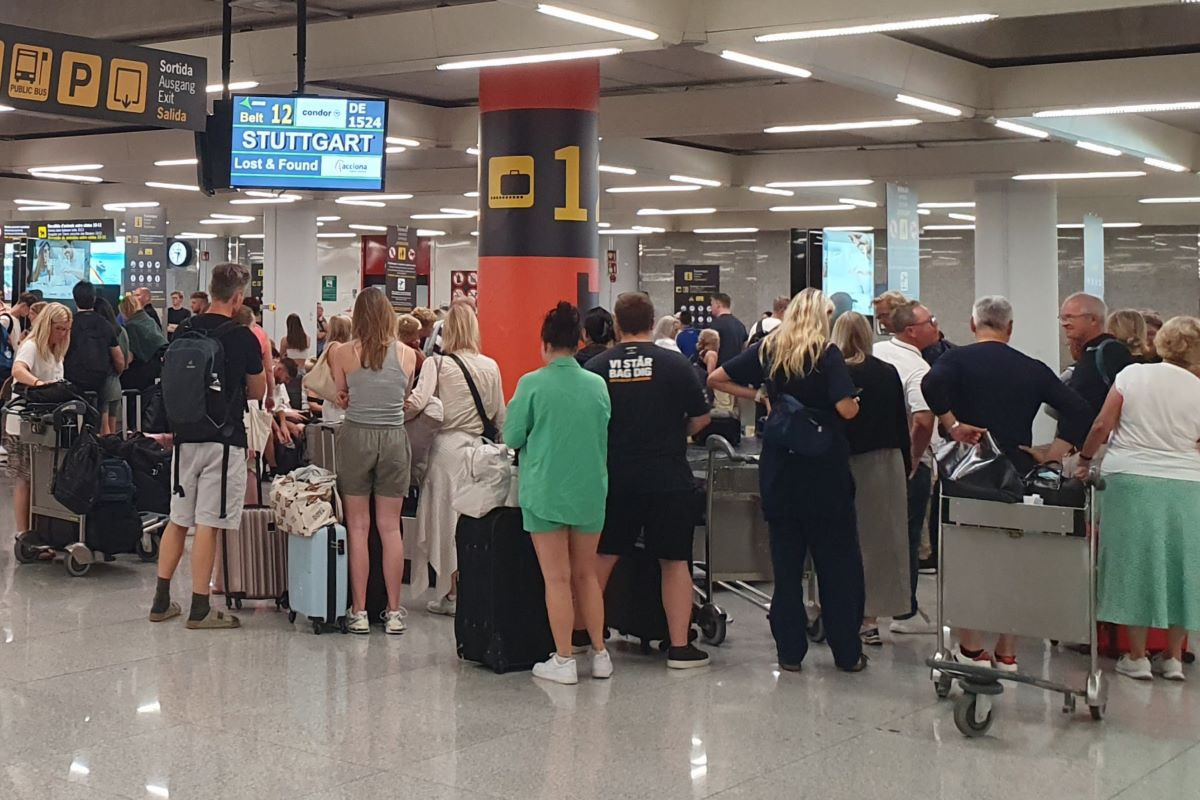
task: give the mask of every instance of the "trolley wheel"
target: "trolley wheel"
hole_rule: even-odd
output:
[[[227,590],[225,596],[225,602],[227,609],[233,609],[233,598],[231,594]]]
[[[243,607],[243,602],[242,598],[238,597],[239,598],[235,598],[234,603],[236,609],[241,610]]]
[[[347,617],[343,616],[338,619],[338,625],[339,629],[342,634],[349,634],[349,625]]]
[[[290,609],[290,598],[289,594],[286,590],[282,595],[282,596],[276,599],[276,606],[278,610],[286,609]]]
[[[992,725],[994,714],[994,709],[989,708],[987,715],[982,721],[977,720],[976,715],[978,696],[971,693],[966,693],[957,700],[954,707],[954,719],[956,726],[964,736],[972,738],[985,735]]]
[[[711,603],[707,603],[698,609],[696,616],[696,621],[699,626],[704,642],[714,646],[720,646],[726,638],[727,628],[727,615],[715,605]]]
[[[294,623],[296,619],[297,615],[295,611],[289,610],[288,615],[288,623]]]
[[[642,655],[649,655],[652,650],[652,645],[650,640],[641,638],[639,648]]]
[[[312,630],[315,635],[320,635],[322,632],[322,625],[320,620],[312,620]]]
[[[38,553],[37,548],[33,547],[27,543],[24,537],[20,536],[15,539],[14,546],[14,554],[17,561],[22,564],[35,563],[38,559]]]
[[[72,577],[81,577],[87,574],[90,569],[91,563],[80,563],[72,554],[67,553],[64,558],[64,565],[67,573]]]
[[[157,559],[160,544],[158,536],[152,535],[149,538],[150,542],[149,547],[145,546],[144,537],[140,537],[135,544],[135,551],[138,557],[144,562],[151,562]]]
[[[1094,705],[1089,706],[1091,717],[1094,721],[1101,721],[1105,715],[1106,709],[1106,704],[1098,706]]]
[[[822,615],[818,615],[815,619],[811,620],[806,626],[806,632],[810,640],[815,643],[821,643],[825,641],[826,637],[826,633]]]
[[[953,683],[953,679],[950,675],[943,674],[935,681],[935,690],[936,694],[939,699],[944,699],[948,697],[951,691]]]

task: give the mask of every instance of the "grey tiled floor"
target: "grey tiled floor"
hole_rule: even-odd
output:
[[[272,609],[247,607],[240,632],[192,632],[175,623],[154,626],[143,620],[154,579],[153,567],[125,558],[73,580],[58,566],[16,565],[7,544],[0,551],[0,799],[223,798],[310,800],[541,798],[888,798],[1007,800],[1014,798],[1200,798],[1200,673],[1185,686],[1114,679],[1107,722],[1062,714],[1058,697],[1018,688],[1001,697],[991,736],[967,741],[954,728],[949,705],[936,700],[922,663],[933,637],[906,637],[875,651],[869,671],[856,677],[834,671],[827,649],[816,647],[800,675],[778,673],[763,613],[731,597],[725,601],[737,618],[710,668],[675,674],[629,645],[616,647],[616,676],[609,682],[584,681],[576,688],[541,685],[524,673],[498,676],[456,660],[451,621],[414,610],[403,638],[316,636]],[[1021,653],[1024,665],[1054,674],[1079,675],[1083,660],[1030,641]],[[9,487],[0,483],[0,536],[9,541]],[[183,599],[186,583],[177,580],[176,599]]]

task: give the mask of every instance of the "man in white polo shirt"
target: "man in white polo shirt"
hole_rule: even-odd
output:
[[[890,632],[900,634],[920,634],[935,632],[930,618],[919,609],[916,592],[918,577],[919,547],[931,491],[933,461],[929,446],[934,433],[934,417],[921,391],[921,382],[930,369],[921,351],[939,340],[939,332],[936,319],[926,307],[915,301],[908,301],[895,307],[890,320],[893,337],[874,346],[874,355],[897,369],[905,389],[905,399],[910,425],[911,452],[913,456],[913,470],[908,479],[908,501],[909,567],[912,597],[911,613],[893,619]]]

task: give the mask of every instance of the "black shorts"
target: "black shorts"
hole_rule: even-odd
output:
[[[692,559],[694,530],[699,519],[697,494],[692,490],[658,492],[654,493],[610,491],[608,498],[605,525],[597,551],[607,555],[626,555],[634,552],[639,539],[643,539],[646,552],[661,560],[688,561]]]

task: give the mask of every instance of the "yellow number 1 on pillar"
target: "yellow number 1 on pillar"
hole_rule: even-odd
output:
[[[555,151],[554,155],[556,160],[565,162],[565,207],[555,207],[554,217],[556,221],[573,221],[586,222],[588,218],[588,210],[580,206],[580,146],[568,146]]]

